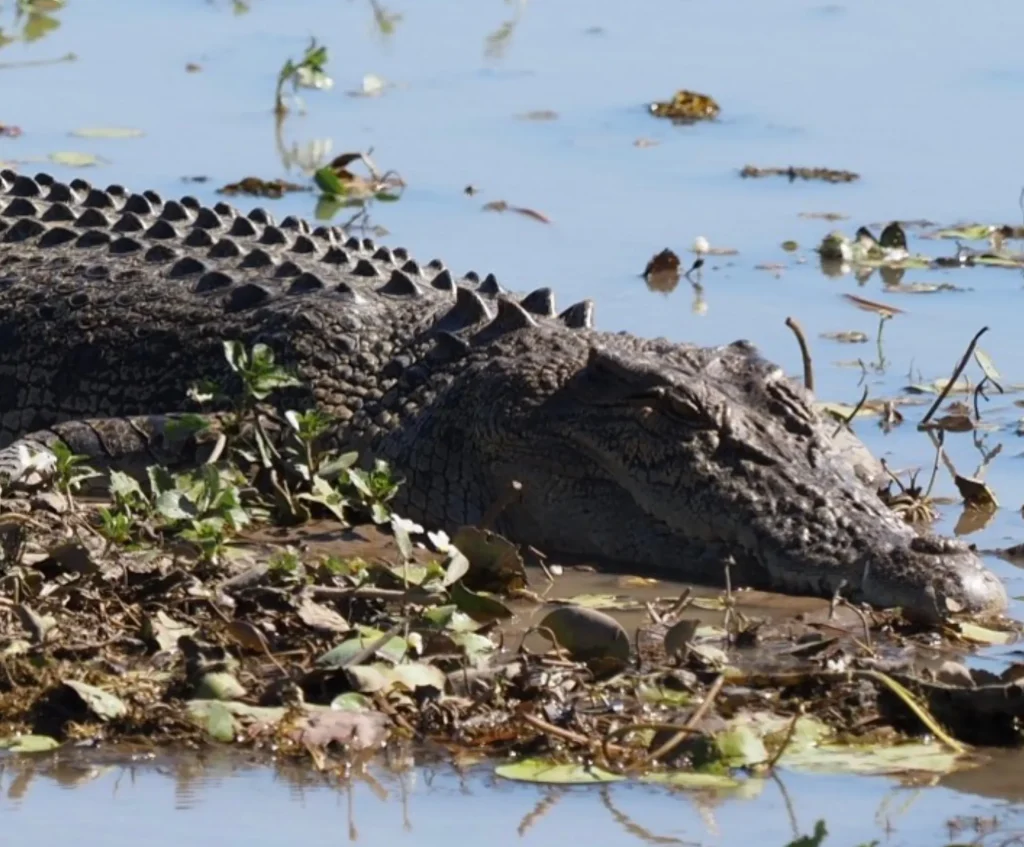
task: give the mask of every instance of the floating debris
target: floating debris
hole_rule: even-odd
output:
[[[649,260],[642,275],[650,289],[664,293],[669,293],[675,289],[681,277],[681,260],[672,250],[665,248]]]
[[[847,220],[849,216],[841,213],[829,212],[801,212],[797,216],[804,219],[819,220],[825,220],[832,221]]]
[[[285,193],[311,191],[310,187],[294,183],[280,178],[269,180],[257,177],[246,177],[238,181],[225,185],[217,190],[217,193],[224,194],[231,196],[238,195],[244,195],[275,199],[280,199]]]
[[[799,178],[805,180],[815,180],[833,183],[846,183],[855,181],[860,178],[859,174],[850,171],[819,167],[771,167],[763,168],[747,164],[740,172],[742,178],[760,178],[772,176],[782,176],[787,178],[792,182]]]
[[[825,332],[818,334],[821,338],[838,342],[854,344],[865,343],[869,340],[867,334],[861,331],[837,331],[833,332]]]
[[[551,220],[544,214],[535,210],[525,207],[513,206],[502,200],[488,202],[481,208],[485,211],[493,211],[501,213],[508,211],[520,214],[546,224],[550,224]]]
[[[902,309],[855,295],[847,293],[841,295],[860,309],[889,317],[905,313]]]
[[[676,123],[692,123],[702,120],[712,120],[720,114],[720,108],[717,102],[710,96],[687,90],[678,90],[670,101],[659,101],[648,104],[648,108],[652,116],[669,119]]]
[[[517,119],[521,120],[543,122],[557,120],[559,116],[557,112],[552,110],[534,110],[516,115]]]

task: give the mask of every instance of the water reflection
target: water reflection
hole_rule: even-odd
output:
[[[451,766],[426,757],[415,767],[405,753],[339,781],[301,766],[270,764],[256,757],[221,751],[172,756],[157,752],[117,753],[63,751],[59,756],[6,758],[0,774],[8,811],[25,811],[5,821],[11,839],[52,843],[67,829],[82,844],[136,843],[143,834],[148,843],[181,843],[182,832],[235,843],[278,844],[285,839],[311,843],[385,843],[385,839],[416,838],[418,843],[450,843],[454,825],[460,841],[486,840],[489,845],[560,842],[573,839],[596,845],[630,843],[653,845],[702,843],[710,839],[723,843],[781,844],[813,830],[820,819],[846,843],[860,843],[890,833],[918,843],[939,843],[949,829],[970,833],[973,823],[997,815],[1004,834],[1021,822],[998,801],[1021,799],[1019,780],[1008,778],[1020,768],[1020,754],[1001,753],[994,767],[963,772],[938,780],[936,788],[922,790],[935,781],[817,776],[781,771],[772,779],[752,780],[731,793],[697,792],[624,784],[585,787],[530,785],[496,779],[487,765]],[[63,791],[59,817],[41,813],[54,802],[53,790]],[[168,807],[188,815],[168,817]],[[167,781],[173,786],[168,806]],[[154,815],[163,823],[153,829]]]

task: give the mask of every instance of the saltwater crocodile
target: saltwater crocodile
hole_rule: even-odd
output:
[[[223,376],[222,339],[268,343],[308,387],[288,399],[300,405],[316,404],[336,416],[335,442],[388,459],[405,479],[396,505],[399,512],[430,526],[450,528],[477,521],[515,479],[523,482],[522,496],[502,512],[496,529],[546,551],[668,572],[680,578],[720,585],[728,562],[732,583],[803,595],[843,596],[935,620],[951,611],[1001,611],[1008,601],[1000,581],[959,541],[919,535],[889,511],[866,479],[878,468],[861,443],[818,416],[809,393],[744,341],[708,348],[594,330],[589,300],[558,313],[547,287],[518,298],[504,292],[492,275],[455,277],[438,259],[421,264],[399,248],[392,249],[290,216],[278,224],[262,209],[243,214],[222,202],[210,208],[190,197],[166,201],[157,194],[1,172],[0,177],[0,448],[6,461],[62,436],[75,449],[111,465],[159,448],[162,415],[181,410],[190,384]]]

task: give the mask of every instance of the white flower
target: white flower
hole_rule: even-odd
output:
[[[441,553],[445,553],[449,551],[451,544],[450,537],[442,530],[435,532],[427,532],[427,538],[436,550]]]
[[[424,534],[424,527],[408,519],[401,517],[394,513],[391,517],[391,524],[394,531],[403,530],[409,535]]]
[[[414,655],[418,656],[422,654],[424,648],[423,639],[420,633],[416,632],[411,632],[406,639],[410,649]]]
[[[33,472],[37,473],[36,480],[48,478],[52,473],[56,465],[56,457],[51,451],[44,449],[30,452],[26,445],[19,445],[17,464],[11,475],[11,482],[27,478]]]

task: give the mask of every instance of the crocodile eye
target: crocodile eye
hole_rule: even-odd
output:
[[[714,420],[705,412],[704,408],[692,399],[674,392],[666,393],[662,409],[666,415],[689,426],[704,429],[710,429],[715,428]]]

